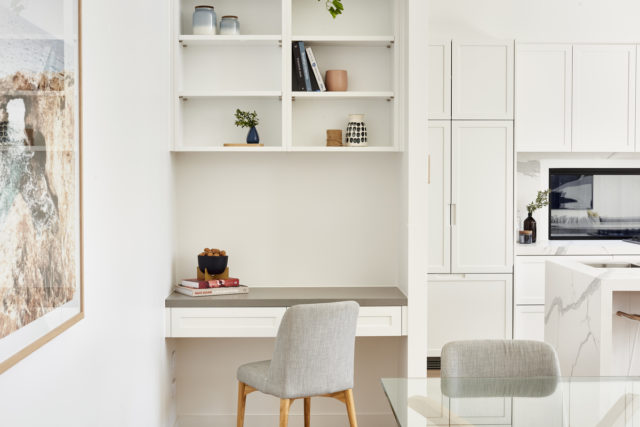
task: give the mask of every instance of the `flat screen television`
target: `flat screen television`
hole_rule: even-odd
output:
[[[625,239],[640,235],[640,169],[623,168],[617,169],[591,169],[549,169],[549,235],[549,240],[568,239]]]

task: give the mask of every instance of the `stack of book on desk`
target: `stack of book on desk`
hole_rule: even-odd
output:
[[[208,280],[188,279],[183,280],[180,284],[176,286],[175,291],[182,294],[190,296],[211,296],[218,295],[241,294],[245,294],[249,292],[249,290],[247,286],[240,285],[238,278],[229,278],[227,279]]]

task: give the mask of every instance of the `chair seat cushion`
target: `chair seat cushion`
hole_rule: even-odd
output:
[[[266,359],[265,361],[253,362],[240,366],[237,371],[237,377],[238,381],[242,382],[262,392],[265,392],[265,387],[267,383],[268,374],[271,361]]]

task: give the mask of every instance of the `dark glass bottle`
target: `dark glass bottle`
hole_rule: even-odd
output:
[[[532,231],[532,242],[535,243],[536,241],[536,222],[531,213],[529,213],[527,218],[524,221],[524,230],[528,230]]]

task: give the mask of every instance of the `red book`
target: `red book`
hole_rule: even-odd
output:
[[[205,281],[206,280],[190,279],[185,279],[181,281],[181,286],[198,289],[216,288],[223,287],[238,287],[240,284],[239,279],[235,278],[229,278],[227,279],[220,279]]]

